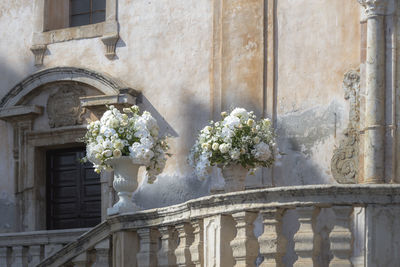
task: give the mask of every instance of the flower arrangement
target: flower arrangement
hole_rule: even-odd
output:
[[[242,108],[235,108],[229,115],[226,111],[221,113],[222,121],[212,122],[201,130],[189,156],[189,164],[194,167],[198,177],[202,179],[209,174],[211,166],[217,165],[221,167],[239,164],[248,169],[260,167],[270,167],[279,155],[279,151],[275,142],[275,135],[269,119],[262,119],[256,122],[256,117],[253,112],[249,112]]]
[[[108,164],[108,160],[114,158],[119,158],[122,156],[128,156],[132,159],[133,163],[145,165],[148,175],[148,182],[152,183],[157,175],[161,173],[165,166],[168,146],[164,137],[159,137],[159,128],[157,122],[148,111],[144,111],[142,115],[139,115],[139,109],[136,105],[129,108],[124,108],[122,113],[113,106],[108,106],[108,110],[103,115],[101,119],[90,123],[87,127],[88,130],[83,140],[87,146],[87,155],[83,160],[88,160],[93,163],[96,172],[100,172],[102,169],[107,170],[112,170],[112,167]]]

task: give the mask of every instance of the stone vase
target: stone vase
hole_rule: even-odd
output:
[[[245,190],[245,181],[248,171],[247,169],[240,165],[228,165],[221,168],[222,174],[224,178],[225,182],[224,191],[227,192],[232,192],[241,191]]]
[[[141,164],[135,164],[129,156],[124,156],[117,159],[109,159],[107,163],[111,165],[114,170],[114,174],[113,187],[117,193],[119,198],[118,202],[114,204],[112,208],[107,208],[107,215],[111,215],[123,213],[128,212],[135,212],[140,209],[132,202],[132,198],[133,192],[137,189],[138,185],[138,171]]]

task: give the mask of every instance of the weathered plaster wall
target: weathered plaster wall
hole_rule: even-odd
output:
[[[11,4],[4,1],[0,3],[0,63],[0,98],[25,77],[40,69],[61,66],[83,67],[108,74],[123,81],[129,86],[142,92],[140,107],[151,112],[156,117],[164,131],[172,135],[170,140],[172,157],[168,162],[167,168],[154,185],[145,184],[134,197],[143,207],[155,207],[179,202],[208,193],[209,183],[196,180],[186,162],[186,156],[194,140],[196,132],[211,118],[217,118],[219,111],[238,105],[255,110],[257,114],[262,114],[266,108],[266,99],[264,59],[266,44],[264,40],[264,0],[232,1],[192,0],[164,1],[134,0],[118,1],[118,17],[121,38],[117,44],[117,58],[110,60],[104,56],[104,46],[99,38],[86,39],[50,44],[44,59],[44,65],[39,68],[33,66],[33,56],[30,50],[33,20],[33,0],[14,0]],[[331,183],[330,162],[332,151],[346,124],[348,110],[341,84],[345,71],[359,67],[359,7],[357,1],[339,0],[278,0],[275,12],[275,48],[273,52],[275,60],[275,96],[276,107],[273,113],[276,117],[281,149],[286,155],[273,173],[277,185]],[[12,138],[12,127],[0,121],[0,151],[1,191],[8,192],[3,203],[13,203]],[[7,217],[12,218],[12,211],[6,211]]]
[[[348,104],[344,99],[344,92],[342,88],[343,75],[350,69],[358,69],[360,62],[360,46],[359,5],[357,1],[337,0],[320,1],[316,0],[302,0],[298,1],[280,0],[277,4],[277,31],[275,39],[277,46],[276,56],[277,72],[277,94],[276,99],[277,127],[281,142],[280,146],[282,151],[287,154],[283,157],[281,167],[276,168],[275,175],[275,180],[278,185],[301,184],[328,183],[334,182],[330,169],[330,162],[334,146],[338,145],[343,130],[347,125],[349,111]]]

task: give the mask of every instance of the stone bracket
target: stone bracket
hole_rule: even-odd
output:
[[[113,33],[115,34],[106,35],[101,38],[102,41],[105,46],[105,55],[108,59],[112,60],[116,55],[116,45],[119,39],[119,34],[117,33]]]
[[[38,66],[43,65],[43,60],[45,53],[47,49],[47,45],[42,44],[44,45],[33,45],[30,49],[34,55],[35,57],[35,66]]]

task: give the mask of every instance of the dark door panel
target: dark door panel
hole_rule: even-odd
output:
[[[50,230],[75,228],[92,227],[101,222],[101,187],[99,174],[95,173],[90,163],[81,164],[79,160],[85,156],[85,152],[84,148],[71,148],[65,149],[51,150],[47,152],[47,228]]]

